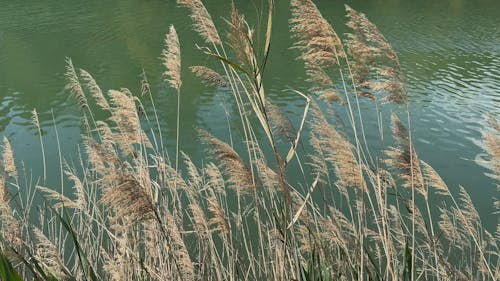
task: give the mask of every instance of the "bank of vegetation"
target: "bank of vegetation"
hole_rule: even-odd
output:
[[[36,185],[29,181],[7,138],[3,140],[0,212],[0,276],[2,280],[387,280],[496,280],[500,277],[499,250],[500,227],[492,234],[485,229],[470,197],[462,186],[455,195],[413,146],[404,76],[397,54],[375,25],[362,13],[346,6],[348,34],[342,39],[311,0],[291,0],[290,28],[295,42],[293,50],[304,64],[309,91],[289,90],[303,100],[303,115],[288,116],[266,96],[266,65],[272,63],[273,4],[270,0],[255,31],[233,4],[226,19],[227,24],[218,30],[201,0],[177,0],[180,6],[189,9],[195,31],[199,33],[206,45],[197,47],[219,68],[189,66],[193,73],[211,87],[224,87],[232,94],[239,126],[224,140],[202,128],[198,129],[199,143],[206,148],[206,156],[200,164],[181,151],[179,144],[182,86],[181,67],[182,50],[175,27],[171,27],[166,36],[161,61],[165,67],[165,81],[177,94],[177,105],[168,109],[155,108],[149,82],[143,73],[140,93],[135,94],[126,89],[102,91],[90,73],[77,68],[67,59],[67,91],[79,102],[82,115],[82,152],[78,163],[69,166],[62,153],[59,159],[43,160],[44,174]],[[379,130],[392,127],[392,146],[377,152],[366,136],[360,102],[370,102],[379,119]],[[491,155],[490,167],[500,180],[500,127],[492,117],[490,129],[484,133],[484,142]],[[176,151],[166,151],[161,124],[156,113],[161,110],[177,110]],[[61,175],[70,186],[44,186],[46,176],[45,167],[59,162]],[[43,138],[37,112],[33,110],[33,124],[40,134],[43,155]],[[385,107],[392,107],[391,124],[383,124]],[[290,166],[308,185],[291,181]],[[151,103],[153,112],[147,115],[141,101]],[[449,202],[437,208],[431,202]]]

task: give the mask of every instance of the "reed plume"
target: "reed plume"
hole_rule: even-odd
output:
[[[443,234],[444,237],[450,242],[452,246],[458,247],[463,250],[464,241],[467,241],[467,237],[458,225],[458,221],[456,217],[456,212],[453,212],[446,209],[440,208],[440,219],[438,225]]]
[[[194,267],[183,239],[180,233],[177,223],[172,215],[167,210],[165,215],[168,228],[167,230],[171,239],[172,248],[171,249],[173,255],[176,260],[177,268],[181,276],[181,280],[189,281],[196,280],[195,272]]]
[[[313,174],[319,175],[319,183],[327,183],[329,178],[328,166],[326,160],[326,158],[321,141],[316,136],[313,132],[310,138],[310,143],[312,148],[314,152],[309,155],[309,163],[308,163],[312,170]]]
[[[97,105],[102,109],[105,110],[109,110],[110,108],[109,104],[101,89],[91,74],[86,71],[82,69],[80,69],[80,76],[91,95],[95,100]]]
[[[17,257],[8,257],[16,270],[27,279],[39,274],[66,280],[109,279],[114,280],[261,280],[336,279],[381,280],[420,279],[494,280],[498,273],[498,245],[500,225],[494,235],[486,232],[470,196],[460,186],[460,199],[455,201],[444,181],[430,165],[418,159],[409,132],[394,113],[391,120],[396,146],[387,152],[389,168],[381,167],[368,146],[360,148],[357,133],[365,130],[355,125],[362,121],[361,110],[357,117],[346,94],[347,114],[354,133],[355,147],[345,133],[341,117],[331,109],[326,115],[314,99],[309,117],[309,98],[297,91],[307,100],[300,128],[296,130],[288,117],[277,107],[267,102],[262,82],[268,47],[266,41],[264,63],[258,66],[257,53],[259,40],[253,41],[254,31],[232,4],[227,41],[240,62],[234,63],[229,60],[210,16],[200,0],[177,0],[180,5],[190,8],[195,27],[212,47],[202,50],[222,61],[226,72],[224,76],[207,67],[195,66],[190,69],[206,83],[217,87],[228,86],[235,97],[244,131],[243,145],[248,153],[244,160],[233,147],[203,130],[198,130],[201,141],[207,144],[209,154],[216,164],[204,161],[201,167],[179,148],[179,98],[177,108],[177,140],[175,166],[169,159],[163,146],[159,118],[155,129],[142,127],[140,117],[147,115],[141,101],[125,88],[103,92],[89,73],[81,69],[77,74],[69,58],[66,67],[67,87],[85,109],[83,121],[87,131],[83,138],[84,150],[74,167],[61,163],[62,183],[71,189],[68,193],[34,185],[37,191],[31,190],[29,176],[12,182],[10,177],[18,176],[10,143],[4,138],[2,155],[3,171],[0,175],[0,250],[15,250]],[[387,102],[404,100],[396,93],[403,93],[402,74],[396,54],[377,28],[364,15],[346,7],[352,32],[348,39],[349,59],[344,52],[342,42],[311,0],[292,0],[292,29],[305,64],[310,90],[326,101],[344,103],[330,74],[334,68],[339,70],[344,94],[355,88],[357,95],[376,100],[383,93]],[[176,90],[180,99],[181,78],[180,47],[175,27],[171,26],[165,40],[167,45],[162,54],[165,81]],[[453,200],[454,206],[441,210],[440,233],[435,233],[427,192],[431,187]],[[484,133],[484,143],[492,155],[492,168],[498,170],[498,122],[490,121],[492,130]],[[303,126],[307,120],[310,127],[310,153],[306,169],[297,149]],[[68,220],[60,220],[55,212],[38,209],[35,195],[42,193],[53,208],[70,207]],[[85,98],[85,94],[111,117],[105,120],[95,120]],[[149,97],[157,116],[150,85],[143,70],[140,95]],[[284,162],[274,140],[277,135],[292,146]],[[411,199],[406,192],[389,191],[398,185],[392,175],[401,175],[403,187],[412,187]],[[37,112],[33,111],[33,123],[38,131],[43,153],[42,131]],[[423,194],[426,210],[416,203],[413,189]],[[292,176],[294,162],[289,162],[295,156],[302,174]],[[267,161],[265,152],[272,150],[276,160],[274,166]],[[270,146],[266,147],[258,140],[263,132],[270,139]],[[354,74],[352,88],[347,85],[345,73]],[[40,228],[33,227],[31,218],[38,214]],[[146,132],[160,135],[154,139],[154,150]],[[273,0],[269,0],[270,10],[268,25],[272,22]],[[18,194],[10,194],[6,184],[19,189]],[[92,278],[87,269],[96,270],[96,278]],[[280,197],[278,186],[288,193]],[[242,113],[251,107],[254,115]],[[255,122],[259,122],[263,127],[256,131]],[[315,188],[320,183],[322,195]]]
[[[266,111],[267,115],[271,122],[272,126],[273,132],[279,136],[283,142],[288,143],[293,143],[297,134],[297,132],[290,119],[284,114],[280,108],[268,101],[266,105]]]
[[[3,175],[0,175],[0,200],[8,204],[8,203],[10,199],[10,193],[6,185],[5,178]]]
[[[172,191],[175,193],[177,190],[188,189],[188,186],[182,175],[180,171],[176,171],[170,164],[165,162],[163,158],[157,157],[153,157],[153,165],[158,173],[162,183]]]
[[[392,129],[394,138],[395,138],[398,145],[385,152],[389,158],[385,161],[389,166],[400,171],[399,175],[403,181],[403,186],[408,188],[413,187],[427,198],[427,192],[424,185],[424,178],[420,166],[420,162],[412,143],[410,139],[409,133],[399,119],[394,112],[391,116],[393,127]]]
[[[182,158],[183,156],[184,161],[188,174],[189,178],[188,179],[189,186],[196,190],[196,189],[201,187],[202,183],[202,178],[198,171],[197,167],[195,165],[191,159],[186,153],[182,152],[181,151]]]
[[[215,231],[220,231],[227,236],[230,234],[230,226],[224,210],[220,204],[214,192],[211,189],[209,192],[208,205],[208,209],[212,216],[209,220],[209,224],[211,227],[215,226]]]
[[[206,185],[216,191],[217,193],[225,195],[225,182],[222,174],[219,168],[213,163],[211,162],[206,165],[204,172],[208,178],[207,181]]]
[[[116,139],[117,139],[116,135],[107,123],[103,121],[99,120],[97,121],[96,122],[96,126],[95,130],[100,133],[99,134],[100,136],[100,140],[99,145],[100,143],[104,149],[114,152],[114,148],[117,143]],[[129,106],[128,102],[126,106]]]
[[[141,143],[142,138],[139,118],[138,115],[133,97],[128,95],[123,91],[110,90],[108,93],[111,103],[113,106],[111,113],[112,113],[110,120],[114,122],[121,133],[115,136],[123,151],[129,155],[132,155],[134,151],[133,145]]]
[[[208,86],[225,87],[229,86],[228,85],[225,79],[222,75],[218,73],[214,70],[205,66],[193,66],[189,68],[192,69],[190,70]]]
[[[19,247],[23,241],[21,235],[21,231],[20,225],[18,221],[14,216],[13,211],[9,204],[11,197],[8,189],[6,185],[5,178],[3,175],[0,175],[0,243],[0,249],[5,249],[6,244],[10,246]]]
[[[362,175],[362,169],[355,157],[353,151],[353,147],[346,137],[339,133],[333,126],[329,124],[322,112],[317,103],[313,102],[311,113],[312,117],[311,123],[311,130],[315,137],[314,141],[318,141],[318,143],[313,145],[317,147],[320,146],[326,156],[325,160],[332,164],[335,170],[335,174],[338,180],[337,185],[343,188],[350,187],[358,188],[363,191],[366,189],[366,184]]]
[[[323,100],[333,102],[337,102],[342,105],[344,104],[344,99],[340,96],[339,92],[333,89],[331,89],[321,90],[319,98]]]
[[[143,70],[141,74],[141,96],[150,96],[151,94],[151,86],[147,77],[146,73],[143,68]]]
[[[206,43],[216,45],[223,45],[215,26],[210,15],[203,4],[201,0],[177,0],[177,3],[180,5],[190,9],[192,15],[190,15],[194,22],[193,26],[193,30],[197,31],[206,42]]]
[[[290,19],[291,29],[294,37],[299,38],[295,46],[302,51],[301,59],[303,59],[307,69],[316,65],[327,68],[339,63],[338,59],[345,56],[342,43],[338,35],[328,22],[325,20],[316,6],[311,0],[291,0],[292,18]]]
[[[35,187],[44,194],[46,199],[53,200],[56,202],[52,204],[53,208],[57,209],[62,208],[66,208],[79,209],[79,205],[67,197],[51,188],[40,186]]]
[[[21,236],[21,226],[18,220],[14,215],[13,211],[10,206],[9,203],[10,198],[8,190],[5,184],[5,179],[0,175],[0,189],[1,193],[0,204],[0,249],[5,249],[5,246],[13,246],[17,248],[23,244],[23,240]]]
[[[138,180],[131,175],[124,175],[120,183],[113,187],[109,187],[105,189],[101,201],[105,204],[113,208],[116,213],[116,218],[121,218],[125,216],[131,219],[131,222],[136,222],[143,221],[155,218],[155,209],[151,200],[151,199],[146,192],[145,187],[141,186]]]
[[[279,187],[280,181],[279,175],[272,169],[267,165],[266,159],[258,143],[254,142],[249,142],[250,149],[255,156],[254,163],[257,169],[259,178],[263,186],[269,189],[275,189]]]
[[[191,216],[190,217],[193,221],[192,225],[195,230],[197,235],[198,235],[203,238],[201,239],[206,239],[209,233],[209,226],[205,217],[205,214],[203,210],[196,200],[192,200],[192,204],[191,202],[188,207],[191,212]]]
[[[9,141],[5,136],[3,139],[3,150],[2,157],[3,169],[7,176],[17,178],[17,170],[14,159],[13,151],[11,145]]]
[[[67,80],[66,89],[70,91],[71,95],[73,95],[77,100],[81,108],[83,108],[88,107],[88,103],[82,87],[78,78],[77,73],[72,62],[71,58],[66,58],[66,70],[65,75]]]
[[[40,130],[41,128],[39,120],[37,110],[36,112],[36,108],[34,108],[31,113],[32,115],[31,114],[31,119],[32,123],[37,130]]]
[[[48,274],[60,280],[65,280],[68,276],[69,270],[65,267],[57,248],[37,227],[32,228],[36,243],[35,257],[41,264]]]
[[[488,118],[488,123],[492,130],[488,132],[483,132],[483,139],[487,152],[490,154],[491,158],[489,162],[492,170],[496,175],[497,182],[500,182],[500,125],[497,120],[492,117]]]
[[[89,163],[89,171],[93,172],[100,177],[98,182],[104,186],[112,185],[117,182],[121,174],[122,168],[121,160],[120,159],[113,147],[108,147],[102,142],[98,142],[91,138],[85,137],[83,139],[85,151],[87,155]]]
[[[37,130],[41,147],[42,156],[43,168],[43,176],[44,182],[46,179],[46,165],[45,152],[42,135],[42,131],[39,120],[37,111],[35,107],[32,111],[32,117],[31,119],[33,124]]]
[[[430,186],[436,189],[439,193],[443,194],[447,194],[448,192],[448,187],[444,181],[441,177],[433,167],[427,163],[423,161],[419,161],[422,166],[423,174],[425,178],[427,181],[428,186]]]
[[[231,10],[231,20],[229,23],[229,30],[227,36],[227,41],[232,48],[241,64],[251,70],[257,69],[255,53],[253,47],[253,35],[254,31],[249,26],[243,15],[239,14],[234,3],[232,3]]]
[[[68,178],[70,180],[73,182],[73,188],[76,199],[74,202],[78,209],[83,210],[85,210],[87,203],[84,186],[80,179],[71,171],[66,169],[65,174]]]
[[[348,19],[347,26],[351,28],[353,32],[347,34],[348,38],[346,42],[349,52],[353,59],[351,66],[354,82],[360,87],[367,90],[361,90],[356,94],[363,93],[368,93],[367,91],[371,90],[375,92],[384,92],[388,93],[386,101],[400,104],[406,102],[405,92],[403,82],[403,76],[398,56],[386,39],[376,26],[362,13],[357,12],[349,6],[345,5]],[[375,96],[367,94],[363,95],[372,98]],[[374,80],[373,76],[377,77]]]
[[[290,20],[291,30],[293,35],[297,40],[294,46],[301,51],[300,59],[304,61],[308,81],[315,84],[311,90],[320,94],[328,93],[329,98],[343,104],[342,98],[338,95],[334,89],[334,84],[326,71],[335,66],[340,64],[340,58],[344,58],[345,54],[341,40],[333,28],[324,18],[314,3],[310,0],[291,0],[292,16]]]
[[[171,87],[179,91],[182,83],[181,78],[181,65],[180,46],[178,36],[176,31],[173,25],[171,25],[169,32],[166,36],[165,41],[166,48],[162,52],[161,59],[164,66],[167,70],[163,74],[165,78],[169,83]]]
[[[242,191],[252,191],[256,188],[255,185],[252,173],[238,154],[226,143],[216,138],[206,131],[199,129],[198,132],[202,141],[208,144],[212,147],[209,151],[213,158],[219,161],[220,168],[227,177],[227,182],[231,184],[233,188]]]

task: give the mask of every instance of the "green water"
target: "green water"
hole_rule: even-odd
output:
[[[176,6],[175,1],[144,0],[90,1],[65,0],[13,1],[0,0],[0,137],[6,136],[11,140],[19,165],[22,160],[35,179],[41,176],[41,156],[38,138],[30,120],[32,108],[36,108],[44,131],[44,143],[49,164],[47,186],[59,186],[59,165],[55,129],[56,125],[65,159],[71,163],[78,163],[80,116],[77,102],[64,91],[64,57],[71,57],[75,65],[92,73],[103,89],[129,88],[134,93],[139,93],[142,68],[148,75],[169,151],[174,152],[176,95],[161,79],[162,67],[158,58],[163,47],[162,42],[170,24],[174,24],[181,38],[183,67],[181,148],[199,160],[203,152],[196,138],[195,127],[201,127],[228,141],[227,116],[234,125],[237,121],[230,93],[226,90],[207,89],[188,71],[187,66],[202,64],[214,66],[214,62],[197,51],[194,44],[204,42],[192,30],[187,11]],[[487,115],[500,116],[500,0],[467,0],[428,1],[398,0],[360,1],[347,1],[354,8],[367,14],[393,45],[407,74],[414,142],[420,158],[434,166],[455,193],[461,184],[469,191],[489,230],[493,230],[497,217],[492,214],[493,197],[499,197],[496,185],[483,163],[486,156],[481,143],[481,134]],[[287,23],[289,16],[288,1],[278,0],[276,9],[274,37],[265,82],[269,97],[282,107],[295,124],[300,123],[303,101],[287,89],[307,90],[302,64],[294,60],[298,53],[289,49],[292,45]],[[340,34],[345,33],[343,1],[314,1]],[[361,103],[365,115],[368,141],[377,145],[379,138],[372,103]],[[217,24],[225,26],[223,18],[228,15],[229,6],[226,0],[204,1]],[[260,0],[235,2],[255,25]],[[390,143],[389,128],[385,128],[387,136],[385,145]],[[388,108],[401,113],[403,109]],[[152,106],[145,100],[147,110]]]

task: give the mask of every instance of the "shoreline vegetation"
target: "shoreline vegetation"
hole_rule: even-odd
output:
[[[462,186],[454,196],[439,175],[413,147],[409,108],[403,74],[397,54],[376,26],[363,14],[346,5],[348,33],[342,40],[311,0],[291,0],[290,28],[295,41],[293,49],[302,61],[310,88],[306,93],[289,90],[304,100],[303,114],[291,119],[267,98],[265,85],[266,65],[272,62],[273,0],[268,0],[256,31],[251,27],[233,2],[224,27],[216,27],[201,0],[177,0],[178,5],[189,10],[194,27],[206,44],[197,48],[220,67],[214,70],[204,65],[188,67],[209,87],[226,87],[233,96],[240,128],[229,128],[229,141],[224,141],[202,128],[198,129],[199,141],[207,150],[203,165],[196,164],[180,147],[182,97],[182,50],[175,27],[171,26],[165,38],[165,48],[161,55],[165,82],[177,93],[176,148],[172,156],[166,151],[157,112],[146,73],[141,74],[141,93],[136,95],[125,89],[103,91],[89,72],[76,68],[69,58],[66,66],[67,90],[78,102],[81,109],[83,149],[77,166],[69,166],[59,148],[60,176],[71,186],[49,187],[43,185],[47,177],[42,131],[36,110],[32,112],[33,126],[38,130],[44,171],[38,185],[26,180],[25,170],[16,166],[17,160],[8,139],[4,137],[0,183],[0,280],[390,280],[498,280],[500,276],[499,250],[500,226],[492,234],[485,229],[470,197]],[[378,117],[380,132],[390,125],[393,135],[392,146],[376,152],[365,135],[360,100],[372,103]],[[500,125],[491,117],[489,130],[482,137],[491,156],[490,167],[500,183]],[[304,186],[288,180],[291,165],[309,183]],[[391,124],[382,124],[383,107],[396,108],[405,114],[391,113]],[[154,118],[147,118],[141,100],[151,102]],[[450,202],[437,208],[431,205],[434,199]],[[43,198],[44,206],[35,206],[36,198]],[[346,110],[345,119],[339,116],[336,110]],[[320,192],[321,200],[312,199]]]

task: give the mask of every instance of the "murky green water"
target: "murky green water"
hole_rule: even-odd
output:
[[[202,41],[190,28],[191,23],[186,10],[177,7],[174,0],[66,1],[45,0],[37,1],[12,1],[0,0],[0,137],[9,136],[19,163],[23,160],[36,179],[41,173],[41,157],[38,139],[30,120],[32,108],[37,108],[44,131],[44,139],[49,167],[48,187],[59,185],[59,166],[54,125],[58,130],[62,148],[68,162],[76,162],[79,142],[79,110],[75,100],[64,91],[64,58],[71,57],[75,65],[92,73],[103,89],[126,87],[138,94],[140,87],[139,73],[145,70],[152,84],[157,107],[169,148],[173,152],[175,135],[175,93],[161,81],[162,67],[158,58],[162,48],[162,40],[170,24],[174,24],[180,36],[184,69],[183,77],[181,149],[198,157],[203,153],[196,139],[195,127],[204,127],[227,141],[226,109],[230,117],[236,117],[229,93],[223,90],[205,89],[188,70],[187,66],[211,63],[209,59],[200,54],[193,45]],[[481,133],[487,115],[500,117],[500,0],[482,0],[410,1],[396,0],[362,1],[348,1],[354,8],[367,14],[394,46],[406,71],[411,98],[411,114],[415,145],[420,157],[435,167],[455,192],[459,184],[467,188],[491,231],[496,221],[496,216],[491,214],[493,198],[499,196],[495,183],[482,163],[486,156],[482,148]],[[306,90],[304,70],[299,62],[293,61],[297,53],[288,49],[292,46],[287,21],[289,16],[288,1],[281,0],[277,2],[276,23],[273,45],[265,81],[269,96],[276,104],[281,105],[295,123],[299,123],[303,104],[301,99],[286,90],[291,88]],[[340,33],[345,32],[343,1],[315,1],[326,17]],[[226,0],[204,1],[216,22],[223,26],[229,7]],[[372,103],[362,103],[362,108],[367,114],[366,123],[368,140],[378,140],[375,118],[371,118]],[[260,0],[250,1],[237,1],[240,9],[246,13],[248,19],[256,19],[255,7],[260,7]]]

